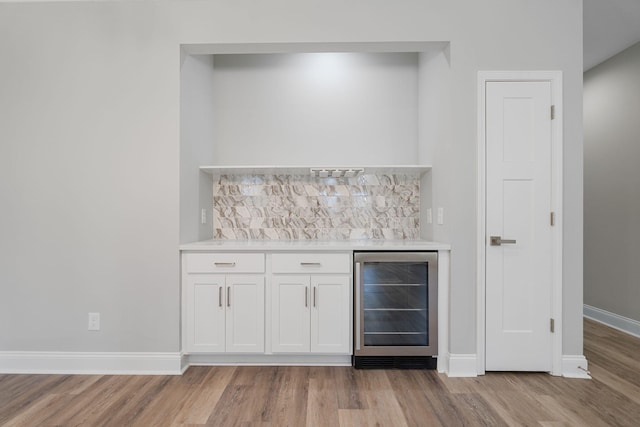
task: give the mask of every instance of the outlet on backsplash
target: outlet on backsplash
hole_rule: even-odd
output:
[[[356,239],[418,239],[420,234],[420,177],[416,174],[363,174],[353,177],[332,177],[320,178],[307,175],[269,174],[219,174],[213,178],[213,237],[217,239],[249,239],[264,240],[297,239],[341,240]]]

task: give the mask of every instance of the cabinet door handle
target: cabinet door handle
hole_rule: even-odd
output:
[[[321,263],[319,262],[301,262],[300,265],[304,267],[313,266],[317,266],[317,267],[321,266]]]
[[[222,307],[222,289],[223,289],[221,285],[219,288],[219,307]]]
[[[317,286],[314,286],[313,289],[313,307],[317,307]]]
[[[214,262],[214,265],[218,267],[235,267],[236,263],[234,262]]]
[[[231,305],[231,296],[230,298],[231,292],[230,287],[227,287],[227,307],[230,307]]]
[[[305,307],[308,307],[308,287],[305,286]]]
[[[361,325],[360,301],[361,291],[360,285],[361,279],[361,263],[357,262],[355,265],[356,272],[355,273],[355,282],[354,286],[355,292],[355,311],[354,315],[355,321],[355,327],[354,331],[355,341],[355,350],[361,350],[361,331],[360,333]]]

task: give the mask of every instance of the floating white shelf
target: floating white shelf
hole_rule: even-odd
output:
[[[351,165],[347,166],[341,165],[311,165],[303,166],[299,165],[289,166],[265,165],[253,165],[251,166],[201,166],[200,170],[209,174],[215,175],[220,174],[280,174],[303,175],[310,175],[312,169],[317,170],[325,170],[329,171],[338,170],[344,171],[351,170],[363,170],[365,174],[417,174],[421,176],[432,169],[430,165],[372,165],[368,166],[358,165]]]

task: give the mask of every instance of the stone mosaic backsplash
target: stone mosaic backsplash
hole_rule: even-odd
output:
[[[331,240],[368,239],[419,239],[420,180],[418,175],[382,175],[362,174],[351,178],[320,178],[307,175],[221,175],[214,177],[213,190],[213,237],[217,239],[240,240],[252,239],[259,240],[306,239]]]

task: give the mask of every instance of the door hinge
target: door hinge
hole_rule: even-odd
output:
[[[550,212],[550,225],[553,226],[555,225],[555,212]]]
[[[553,333],[555,332],[555,322],[553,318],[551,318],[550,321],[550,332]]]
[[[551,120],[554,120],[555,118],[555,105],[551,105],[550,110],[550,116]]]

